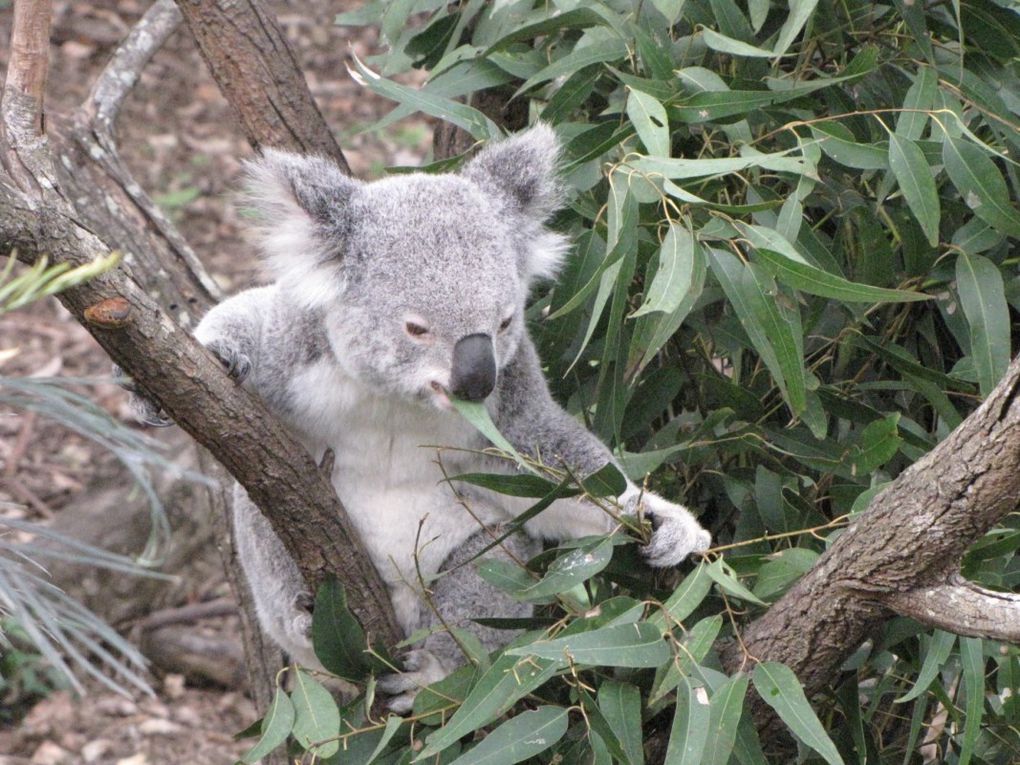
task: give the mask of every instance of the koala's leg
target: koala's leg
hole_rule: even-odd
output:
[[[265,517],[239,484],[235,483],[233,495],[233,517],[237,554],[252,593],[258,618],[263,631],[299,664],[318,670],[323,669],[313,652],[311,640],[311,609],[313,600],[295,563]]]
[[[468,562],[493,540],[489,531],[480,530],[457,548],[443,564],[440,572],[450,572],[435,581],[431,587],[431,600],[434,610],[427,604],[422,604],[420,621],[415,628],[438,629],[424,641],[421,648],[409,652],[404,658],[405,672],[380,678],[379,689],[393,696],[388,703],[388,707],[399,714],[410,710],[417,692],[422,688],[443,678],[468,661],[460,647],[444,626],[459,628],[477,637],[486,651],[491,652],[510,642],[519,631],[500,630],[475,623],[472,619],[481,617],[526,618],[533,614],[532,604],[518,602],[503,591],[492,586],[479,576],[473,563]],[[481,557],[526,562],[541,550],[540,543],[522,534],[515,534]],[[500,534],[498,527],[493,533]]]
[[[616,464],[610,450],[552,399],[531,340],[524,339],[514,359],[501,374],[499,407],[497,422],[499,429],[519,451],[541,459],[551,466],[566,465],[582,479],[611,463]],[[627,515],[643,513],[653,524],[652,540],[642,551],[653,566],[671,566],[679,563],[692,553],[705,551],[711,545],[711,536],[685,507],[641,489],[628,479],[626,490],[616,499]],[[605,533],[614,527],[613,518],[590,502],[576,499],[564,499],[555,502],[527,525],[529,533],[553,540]]]

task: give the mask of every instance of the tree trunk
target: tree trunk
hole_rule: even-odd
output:
[[[850,525],[811,569],[788,593],[743,632],[742,643],[733,642],[725,650],[724,661],[730,671],[746,666],[748,659],[778,661],[793,669],[810,695],[830,686],[841,665],[881,622],[895,613],[959,634],[1020,642],[1020,596],[984,590],[959,579],[960,560],[968,547],[1008,514],[1020,508],[1020,359],[1016,358],[995,390],[951,435],[892,482]],[[760,723],[769,716],[760,709]]]
[[[177,25],[180,16],[169,0],[157,1],[114,57],[81,111],[51,134],[52,150],[43,132],[43,91],[47,62],[50,8],[45,0],[18,2],[12,34],[12,54],[3,91],[0,188],[0,248],[7,253],[16,248],[26,263],[45,253],[54,261],[80,266],[116,247],[129,255],[117,270],[61,294],[61,300],[120,365],[238,478],[271,522],[313,588],[333,573],[346,583],[352,609],[372,637],[390,645],[400,639],[386,591],[325,475],[258,401],[228,380],[217,362],[184,331],[220,296],[183,238],[134,181],[117,156],[113,130],[119,108],[145,63]],[[257,56],[261,69],[275,73],[286,98],[264,106],[274,119],[244,121],[254,143],[329,154],[342,163],[343,157],[316,110],[317,122],[300,103],[315,105],[273,20],[252,1],[234,10],[233,25],[247,18],[250,47],[231,52],[213,29],[207,39],[219,39],[220,55]],[[261,709],[265,709],[279,662],[279,651],[265,643],[256,629],[247,630],[254,693]],[[249,598],[227,538],[225,560],[250,628],[254,628]],[[209,507],[228,523],[221,489],[209,493]],[[258,92],[249,91],[245,108],[255,110]]]
[[[259,0],[176,0],[210,70],[225,97],[237,114],[247,138],[254,148],[269,146],[328,157],[349,174],[350,170],[343,153],[333,137],[316,105],[294,56],[274,17]]]

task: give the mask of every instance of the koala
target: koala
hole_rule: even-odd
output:
[[[471,566],[458,566],[490,542],[489,529],[514,520],[530,503],[474,487],[450,487],[443,474],[512,471],[515,466],[480,451],[491,445],[451,407],[451,398],[484,403],[498,429],[520,453],[586,477],[614,460],[609,449],[553,400],[525,324],[524,305],[535,282],[555,277],[569,242],[545,225],[562,200],[556,169],[559,147],[553,130],[543,125],[485,147],[457,173],[400,175],[371,182],[352,180],[326,159],[269,150],[247,165],[245,202],[257,214],[253,235],[274,283],[239,293],[210,310],[194,333],[244,386],[263,398],[317,460],[329,448],[335,453],[331,480],[389,591],[400,626],[407,633],[438,622],[466,627],[472,615],[523,616],[531,611],[483,582]],[[310,638],[310,599],[296,566],[262,514],[237,485],[233,505],[238,550],[264,630],[297,661],[318,668]],[[671,566],[710,546],[710,537],[687,509],[630,483],[618,500],[625,514],[644,513],[655,529],[643,552],[651,566]],[[612,532],[618,521],[583,498],[563,498],[525,524],[526,534],[510,538],[491,553],[525,561],[546,541]],[[450,635],[435,633],[405,660],[407,671],[379,681],[396,711],[408,710],[416,690],[449,674],[463,659]],[[419,582],[439,573],[445,562],[452,573],[429,585],[437,616],[422,601]],[[509,638],[472,624],[487,650],[494,650]]]

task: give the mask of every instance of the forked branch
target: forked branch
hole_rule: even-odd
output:
[[[273,418],[260,401],[227,379],[218,362],[168,315],[140,282],[134,281],[123,267],[60,294],[61,301],[119,365],[144,387],[169,414],[233,474],[262,509],[313,588],[327,575],[337,574],[347,585],[350,605],[372,637],[391,645],[400,638],[385,588],[347,517],[330,483],[304,449]],[[29,263],[46,253],[52,262],[80,266],[112,248],[93,231],[106,228],[82,225],[83,215],[52,178],[53,162],[43,134],[42,99],[47,66],[49,3],[42,0],[18,0],[11,62],[0,108],[4,124],[6,173],[0,172],[0,252],[17,248],[20,258]],[[121,220],[111,227],[120,231]]]
[[[1004,517],[1020,508],[1020,362],[1019,356],[990,395],[952,434],[903,473],[871,501],[812,568],[792,589],[744,631],[742,646],[728,645],[724,659],[729,668],[740,667],[748,656],[785,663],[795,671],[810,695],[829,685],[844,661],[891,612],[899,612],[954,633],[1017,640],[1020,596],[991,592],[963,582],[956,577],[965,550]]]

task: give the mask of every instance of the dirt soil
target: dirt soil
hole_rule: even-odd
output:
[[[182,26],[150,63],[121,114],[117,129],[121,153],[141,184],[173,219],[215,278],[229,293],[249,286],[260,278],[253,256],[239,234],[239,221],[231,202],[242,159],[251,155],[231,112],[208,73],[186,28]],[[192,688],[174,674],[152,679],[158,695],[128,699],[96,687],[83,699],[60,690],[37,702],[17,724],[0,728],[0,765],[94,763],[119,765],[232,763],[247,747],[231,738],[256,718],[252,703],[238,691]],[[280,0],[270,3],[295,50],[320,109],[335,131],[356,176],[376,177],[389,165],[417,165],[425,159],[431,143],[431,126],[420,118],[404,121],[379,134],[357,132],[387,112],[392,105],[357,87],[344,66],[352,51],[362,58],[377,51],[376,30],[335,27],[334,14],[361,4],[350,0]],[[46,419],[0,408],[0,516],[48,523],[86,496],[98,480],[119,470],[113,457],[87,440]],[[51,114],[67,113],[82,101],[117,44],[150,4],[136,0],[97,0],[93,2],[56,0],[46,110]],[[0,377],[109,377],[109,362],[92,338],[51,298],[0,318]],[[125,395],[111,383],[81,387],[81,391],[113,414],[127,418]],[[6,66],[11,20],[11,0],[0,0],[0,67]],[[226,592],[220,580],[201,582],[201,594]],[[0,693],[0,711],[12,700]],[[227,619],[225,629],[236,629],[236,622]]]

